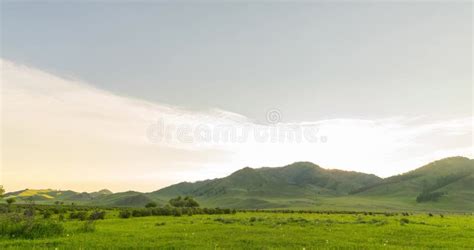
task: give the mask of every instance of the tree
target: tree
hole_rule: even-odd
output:
[[[184,198],[180,197],[182,196],[177,196],[179,197],[170,200],[169,203],[174,207],[199,207],[199,204],[191,197],[187,196]]]
[[[2,185],[0,185],[0,198],[3,197],[3,196],[5,192],[5,191]]]
[[[155,202],[150,202],[146,204],[145,207],[148,208],[152,208],[157,207],[157,203]]]
[[[417,196],[416,201],[419,203],[424,202],[428,202],[432,201],[435,202],[439,200],[439,198],[445,194],[444,192],[428,192],[424,191]]]
[[[184,207],[199,207],[199,205],[197,201],[196,201],[192,198],[188,196],[184,199],[186,202],[186,206]]]
[[[12,197],[7,199],[6,200],[6,201],[9,206],[16,201],[16,199]]]

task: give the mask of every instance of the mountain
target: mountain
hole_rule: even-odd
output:
[[[431,163],[409,172],[399,175],[387,178],[378,183],[364,187],[350,193],[355,196],[376,197],[382,197],[385,199],[403,199],[408,200],[412,203],[419,203],[416,205],[424,205],[421,203],[435,204],[439,207],[447,207],[456,206],[459,208],[466,208],[474,210],[474,160],[463,157],[452,157],[439,160]]]
[[[474,160],[463,157],[451,157],[436,161],[409,172],[383,179],[372,175],[354,172],[324,169],[312,163],[306,162],[298,162],[284,167],[274,168],[261,168],[257,169],[245,168],[223,178],[190,183],[186,182],[173,185],[151,193],[152,197],[166,200],[171,197],[188,195],[194,197],[203,205],[239,208],[284,208],[358,210],[382,210],[451,211],[474,211]]]
[[[52,204],[56,202],[61,202],[65,204],[87,205],[98,206],[123,207],[142,207],[152,201],[158,204],[164,204],[165,202],[161,200],[152,198],[149,194],[132,191],[114,193],[107,189],[103,189],[98,191],[89,193],[85,192],[77,192],[69,190],[64,191],[60,190],[44,189],[27,189],[18,191],[6,193],[5,198],[15,197],[18,203],[34,201],[35,203],[42,204]]]
[[[91,197],[95,198],[99,197],[113,194],[114,193],[107,189],[103,189],[95,192],[90,193]]]
[[[219,200],[227,206],[238,207],[285,207],[283,200],[289,201],[293,200],[305,201],[310,203],[312,198],[320,196],[337,196],[346,195],[350,192],[361,188],[368,185],[372,185],[382,180],[382,179],[374,175],[338,170],[332,170],[324,169],[310,162],[297,162],[287,166],[274,168],[261,168],[255,169],[247,167],[237,171],[226,177],[222,178],[191,183],[186,182],[173,185],[151,193],[152,197],[164,199],[168,199],[179,195],[184,196],[192,196],[204,203],[208,202],[211,204],[220,205]]]
[[[25,189],[19,191],[7,193],[6,192],[5,197],[14,197],[19,200],[40,201],[49,201],[62,200],[77,199],[81,194],[70,190],[63,191],[59,190],[45,189]]]
[[[463,157],[451,157],[436,161],[409,172],[383,179],[371,174],[322,168],[310,162],[297,162],[283,167],[243,168],[226,177],[195,182],[183,182],[149,193],[143,193],[132,191],[113,193],[106,189],[91,193],[45,189],[28,189],[7,193],[5,197],[16,197],[19,203],[33,200],[38,203],[49,204],[58,201],[85,205],[122,207],[141,207],[152,201],[162,205],[166,204],[168,200],[177,196],[193,196],[203,207],[224,207],[246,209],[290,208],[297,209],[390,211],[396,210],[405,211],[431,211],[470,212],[474,211],[474,160]]]
[[[164,202],[152,198],[147,194],[134,191],[128,191],[126,192],[116,193],[102,196],[90,203],[91,204],[106,206],[121,207],[144,207],[147,203],[152,202],[156,202],[159,204],[164,204]]]

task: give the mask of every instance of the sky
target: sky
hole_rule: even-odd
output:
[[[36,3],[3,1],[1,7],[2,152],[1,181],[8,191],[29,188],[73,189],[79,191],[93,191],[98,189],[151,191],[182,181],[192,181],[225,176],[243,167],[282,166],[297,161],[311,161],[323,167],[366,172],[384,177],[405,172],[440,158],[458,155],[473,158],[472,116],[472,3],[345,2],[285,3],[186,3],[140,2],[113,3],[107,2],[52,2]]]

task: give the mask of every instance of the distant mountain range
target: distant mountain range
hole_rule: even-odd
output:
[[[474,160],[463,157],[451,157],[434,162],[404,174],[383,179],[374,175],[356,172],[324,169],[310,162],[297,162],[283,167],[254,169],[247,167],[233,173],[227,177],[190,183],[182,182],[150,193],[130,192],[113,193],[106,189],[91,193],[53,190],[48,189],[40,190],[29,189],[7,193],[5,197],[15,197],[21,202],[32,200],[38,203],[50,203],[59,202],[101,206],[120,206],[141,207],[152,200],[162,205],[175,196],[192,196],[204,206],[239,208],[245,209],[286,208],[333,210],[401,210],[474,212]]]

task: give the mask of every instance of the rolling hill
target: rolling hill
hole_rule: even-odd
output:
[[[350,192],[368,185],[372,185],[382,180],[378,176],[363,173],[324,169],[310,162],[297,162],[287,166],[275,168],[264,168],[254,169],[247,167],[237,171],[226,177],[212,180],[208,180],[194,183],[189,183],[185,182],[170,186],[154,192],[150,193],[153,197],[166,199],[180,195],[183,196],[192,196],[205,203],[209,203],[213,205],[223,205],[242,208],[247,207],[251,208],[272,207],[286,207],[283,201],[295,201],[311,203],[313,199],[319,196],[337,196],[346,195]]]
[[[249,209],[284,208],[335,210],[408,210],[431,211],[435,210],[469,212],[474,211],[474,160],[463,157],[452,157],[436,161],[409,172],[383,179],[371,174],[321,168],[317,165],[309,162],[298,162],[282,167],[270,168],[266,167],[254,169],[247,167],[239,170],[226,177],[195,182],[183,182],[149,193],[143,193],[132,191],[113,193],[108,190],[102,190],[91,193],[45,189],[39,190],[28,189],[15,192],[7,193],[5,197],[16,197],[19,202],[30,200],[40,203],[53,203],[57,201],[68,203],[99,206],[116,206],[141,207],[152,201],[164,206],[168,200],[177,196],[193,196],[201,205],[209,207],[223,207]]]
[[[369,185],[350,193],[354,196],[359,197],[369,197],[387,200],[404,200],[408,203],[423,207],[425,204],[434,205],[441,208],[449,208],[454,207],[474,211],[474,160],[463,157],[452,157],[436,161],[414,170],[400,175],[390,177],[372,185]]]

